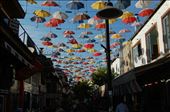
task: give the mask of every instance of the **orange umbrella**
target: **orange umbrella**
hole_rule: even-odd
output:
[[[154,9],[146,8],[142,10],[141,10],[138,15],[142,17],[146,16],[150,16],[154,11]]]
[[[50,21],[52,24],[60,24],[65,22],[65,20],[61,19],[51,18]]]
[[[64,33],[64,35],[68,35],[75,34],[75,32],[70,30],[65,30]]]
[[[98,52],[96,52],[92,55],[95,56],[99,56],[103,54],[99,52]]]
[[[47,27],[54,27],[58,26],[58,24],[50,22],[50,21],[46,22],[44,25]]]

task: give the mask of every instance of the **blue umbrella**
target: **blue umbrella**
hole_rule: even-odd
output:
[[[131,5],[131,0],[118,0],[114,5],[113,7],[120,9],[125,9]]]
[[[84,4],[82,2],[76,1],[71,1],[70,3],[69,1],[67,5],[66,3],[66,7],[72,10],[78,10],[82,8],[84,8]]]

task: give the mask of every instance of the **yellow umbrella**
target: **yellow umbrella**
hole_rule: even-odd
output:
[[[111,37],[111,38],[118,39],[122,37],[120,34],[113,34]]]
[[[75,50],[71,49],[67,49],[66,52],[69,53],[75,52]]]
[[[124,19],[128,17],[134,16],[134,14],[132,12],[127,11],[123,12],[123,15],[118,18]]]
[[[51,14],[48,12],[44,10],[36,10],[32,13],[39,17],[44,17],[42,18],[46,17],[49,17]]]
[[[106,7],[106,3],[103,1],[98,1],[94,2],[91,6],[93,10],[94,9],[98,10],[102,9]]]
[[[106,38],[106,36],[101,34],[97,35],[94,37],[100,39]]]
[[[80,28],[85,28],[86,29],[91,27],[90,24],[84,23],[81,24],[77,27]]]
[[[79,49],[83,46],[80,44],[72,44],[72,48]]]
[[[116,19],[109,19],[109,24],[114,24],[112,23],[116,22]]]
[[[36,4],[38,3],[34,0],[26,0],[28,3],[32,4]]]
[[[97,51],[98,50],[92,49],[88,49],[88,52],[93,53]]]

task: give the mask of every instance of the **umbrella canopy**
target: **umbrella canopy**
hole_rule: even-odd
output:
[[[39,40],[46,41],[51,41],[51,38],[45,37],[43,37]]]
[[[51,14],[48,12],[44,10],[36,10],[32,13],[39,17],[44,17],[42,18],[46,17],[49,17]]]
[[[81,33],[80,38],[89,38],[89,36],[84,34],[82,34]]]
[[[75,51],[80,53],[82,52],[86,52],[85,51],[84,49],[80,49]]]
[[[100,23],[96,25],[95,28],[101,29],[102,28],[106,28],[106,24],[104,23]]]
[[[142,10],[137,14],[142,17],[149,16],[154,12],[154,9],[146,8]]]
[[[143,24],[139,22],[135,22],[130,25],[132,26],[141,26]]]
[[[106,2],[102,1],[98,1],[94,2],[91,6],[92,9],[101,10],[99,9],[104,9],[106,6]]]
[[[106,38],[106,36],[101,34],[99,34],[94,37],[100,39]]]
[[[127,11],[123,12],[123,15],[118,18],[124,19],[135,15],[131,12]]]
[[[26,0],[28,3],[32,4],[36,4],[38,3],[34,0]]]
[[[109,24],[112,24],[116,22],[116,19],[109,19]]]
[[[87,49],[92,49],[94,46],[95,45],[91,43],[88,43],[84,44],[84,47]]]
[[[136,8],[147,8],[151,2],[153,0],[139,0],[135,5]]]
[[[83,46],[80,44],[72,44],[72,48],[77,49],[79,49]]]
[[[78,28],[82,28],[86,29],[91,27],[90,24],[86,23],[83,23],[79,25]]]
[[[115,47],[120,45],[120,43],[118,42],[113,42],[115,43],[111,44],[110,48],[115,48]]]
[[[131,0],[117,0],[117,1],[114,5],[113,7],[120,9],[125,9],[131,5]]]
[[[129,32],[131,31],[127,29],[123,29],[119,31],[120,34],[128,32]]]
[[[97,52],[93,53],[93,56],[101,56],[103,54],[100,52]]]
[[[72,10],[78,10],[82,8],[84,8],[84,4],[82,2],[76,1],[71,1],[67,3],[66,6],[68,8]]]
[[[68,43],[74,44],[78,44],[77,40],[73,38],[71,39],[70,39]]]
[[[130,17],[129,17],[122,19],[122,22],[127,24],[135,22],[137,20],[136,17],[132,17],[134,16]]]
[[[44,41],[41,43],[45,46],[52,46],[53,44],[53,43],[48,41]]]
[[[51,0],[47,0],[45,1],[40,5],[45,6],[53,7],[58,6],[60,5],[55,2],[56,1]]]
[[[99,19],[101,20],[95,20],[94,18],[90,18],[88,21],[88,24],[92,24],[90,25],[97,24],[103,22],[103,20]]]
[[[94,34],[90,31],[85,31],[80,34],[88,35],[92,34]]]
[[[70,30],[66,30],[62,33],[65,35],[68,35],[75,34],[75,32]]]
[[[46,27],[55,27],[59,25],[57,23],[53,23],[49,21],[44,24]]]
[[[48,34],[43,37],[53,38],[56,38],[58,36],[54,33],[50,32]]]
[[[51,18],[50,21],[52,24],[60,24],[65,22],[65,20],[61,19]]]
[[[67,14],[61,11],[57,11],[53,13],[53,18],[59,19],[64,20],[62,19],[67,19],[68,18]]]
[[[73,19],[73,21],[79,21],[83,20],[87,20],[91,17],[87,14],[85,13],[79,13],[81,14],[77,14]]]
[[[119,34],[114,34],[110,37],[116,39],[123,37]]]
[[[42,23],[46,21],[46,19],[42,17],[34,16],[29,19],[32,21],[38,23]]]

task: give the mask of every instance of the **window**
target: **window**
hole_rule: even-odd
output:
[[[141,56],[142,55],[142,51],[141,44],[140,42],[134,47],[133,48],[133,57],[135,61],[136,62],[137,62],[137,58]]]
[[[169,14],[165,16],[162,21],[163,31],[163,38],[164,42],[165,52],[167,52],[170,48],[170,14]]]
[[[148,34],[146,36],[146,47],[147,61],[149,62],[154,59],[155,59],[159,56],[158,43],[158,33],[156,27],[155,27],[153,28],[152,28]]]

